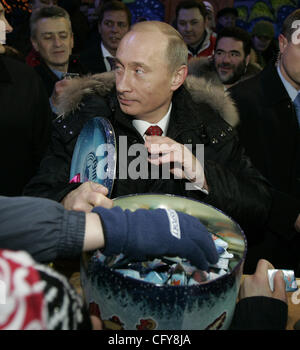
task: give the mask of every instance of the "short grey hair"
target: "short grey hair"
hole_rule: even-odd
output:
[[[36,34],[37,22],[42,19],[47,18],[55,18],[53,19],[65,18],[68,22],[70,27],[70,31],[72,32],[72,28],[69,14],[66,10],[58,6],[51,6],[47,7],[41,7],[40,9],[33,11],[33,12],[30,18],[30,26],[31,38],[36,39]]]

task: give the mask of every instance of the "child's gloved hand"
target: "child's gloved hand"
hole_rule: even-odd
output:
[[[139,209],[134,212],[127,210],[123,210],[119,207],[115,207],[111,209],[106,209],[102,207],[95,207],[92,211],[99,214],[102,223],[105,239],[105,247],[102,252],[106,255],[110,255],[122,253],[133,259],[145,261],[155,257],[170,256],[177,256],[188,259],[190,263],[202,270],[208,270],[208,263],[213,264],[218,261],[218,254],[214,243],[209,233],[203,224],[199,220],[192,216],[169,209],[157,209],[153,210]]]

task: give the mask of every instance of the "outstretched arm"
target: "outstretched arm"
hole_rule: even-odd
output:
[[[0,247],[15,250],[27,250],[37,261],[52,261],[58,258],[71,258],[78,257],[82,251],[103,249],[104,254],[109,255],[123,253],[131,258],[143,260],[148,258],[167,255],[184,257],[188,259],[196,266],[202,269],[207,269],[209,263],[216,263],[219,258],[211,236],[205,227],[199,220],[192,216],[171,210],[158,209],[154,210],[148,210],[140,209],[134,212],[116,207],[109,209],[102,207],[95,207],[92,213],[87,213],[76,211],[68,211],[59,203],[46,199],[30,197],[0,197]]]

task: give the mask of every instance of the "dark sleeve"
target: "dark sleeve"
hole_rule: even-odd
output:
[[[74,149],[77,138],[65,141],[54,127],[49,147],[45,156],[42,160],[39,168],[36,174],[25,187],[23,191],[24,195],[51,199],[59,202],[70,192],[78,187],[81,183],[69,183],[70,170],[71,166],[73,149]]]
[[[232,129],[231,137],[214,147],[210,155],[204,159],[204,168],[206,180],[209,188],[209,193],[206,197],[201,191],[189,191],[189,195],[194,197],[218,208],[238,222],[242,228],[249,227],[253,229],[264,226],[269,216],[272,199],[269,183],[267,181],[252,164],[250,160],[245,154],[243,147],[240,144],[236,132]]]
[[[239,222],[242,227],[247,227],[250,222],[251,227],[261,227],[265,224],[269,216],[272,199],[269,183],[252,164],[250,160],[245,154],[243,147],[239,143],[236,137],[220,151],[221,162],[209,161],[205,162],[205,171],[206,177],[210,191],[208,200],[213,202],[219,208],[224,210],[230,216]],[[224,164],[224,160],[228,161]]]
[[[47,94],[44,86],[40,78],[37,74],[33,74],[32,81],[30,85],[32,94],[32,105],[31,109],[32,119],[32,151],[36,172],[38,168],[42,158],[44,156],[50,141],[51,133],[51,127],[53,115],[50,106]]]
[[[260,296],[255,297],[244,298],[237,303],[233,319],[231,325],[230,329],[235,330],[283,330],[286,328],[288,316],[288,307],[286,303],[278,299]]]
[[[0,247],[4,249],[17,250],[24,250],[31,254],[35,260],[42,262],[47,262],[52,261],[58,258],[71,258],[80,256],[82,251],[85,232],[85,215],[83,212],[69,211],[65,210],[63,206],[51,200],[29,197],[6,197],[0,196]]]
[[[111,111],[107,104],[105,99],[96,95],[92,95],[83,100],[83,106],[72,113],[65,117],[60,117],[53,121],[53,125],[51,139],[49,147],[45,156],[41,162],[38,172],[29,182],[25,187],[23,193],[23,195],[41,197],[51,199],[60,202],[67,194],[82,184],[80,183],[69,183],[73,152],[79,135],[86,122],[96,116],[106,117],[110,117]]]
[[[268,222],[268,227],[271,231],[276,233],[277,235],[289,240],[299,236],[299,233],[296,232],[294,225],[298,216],[300,212],[300,199],[290,196],[289,194],[272,189],[273,199],[274,199],[271,208],[270,218]]]

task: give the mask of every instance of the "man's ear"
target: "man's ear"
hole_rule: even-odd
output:
[[[187,65],[183,65],[179,67],[181,68],[176,69],[176,70],[173,76],[171,86],[172,91],[176,91],[184,82],[186,78],[188,73],[188,69]]]
[[[31,40],[32,45],[35,50],[35,51],[39,52],[39,47],[37,43],[34,39],[31,38],[30,40]]]
[[[282,53],[285,49],[288,44],[288,41],[286,37],[282,34],[280,34],[278,38],[280,53]]]

